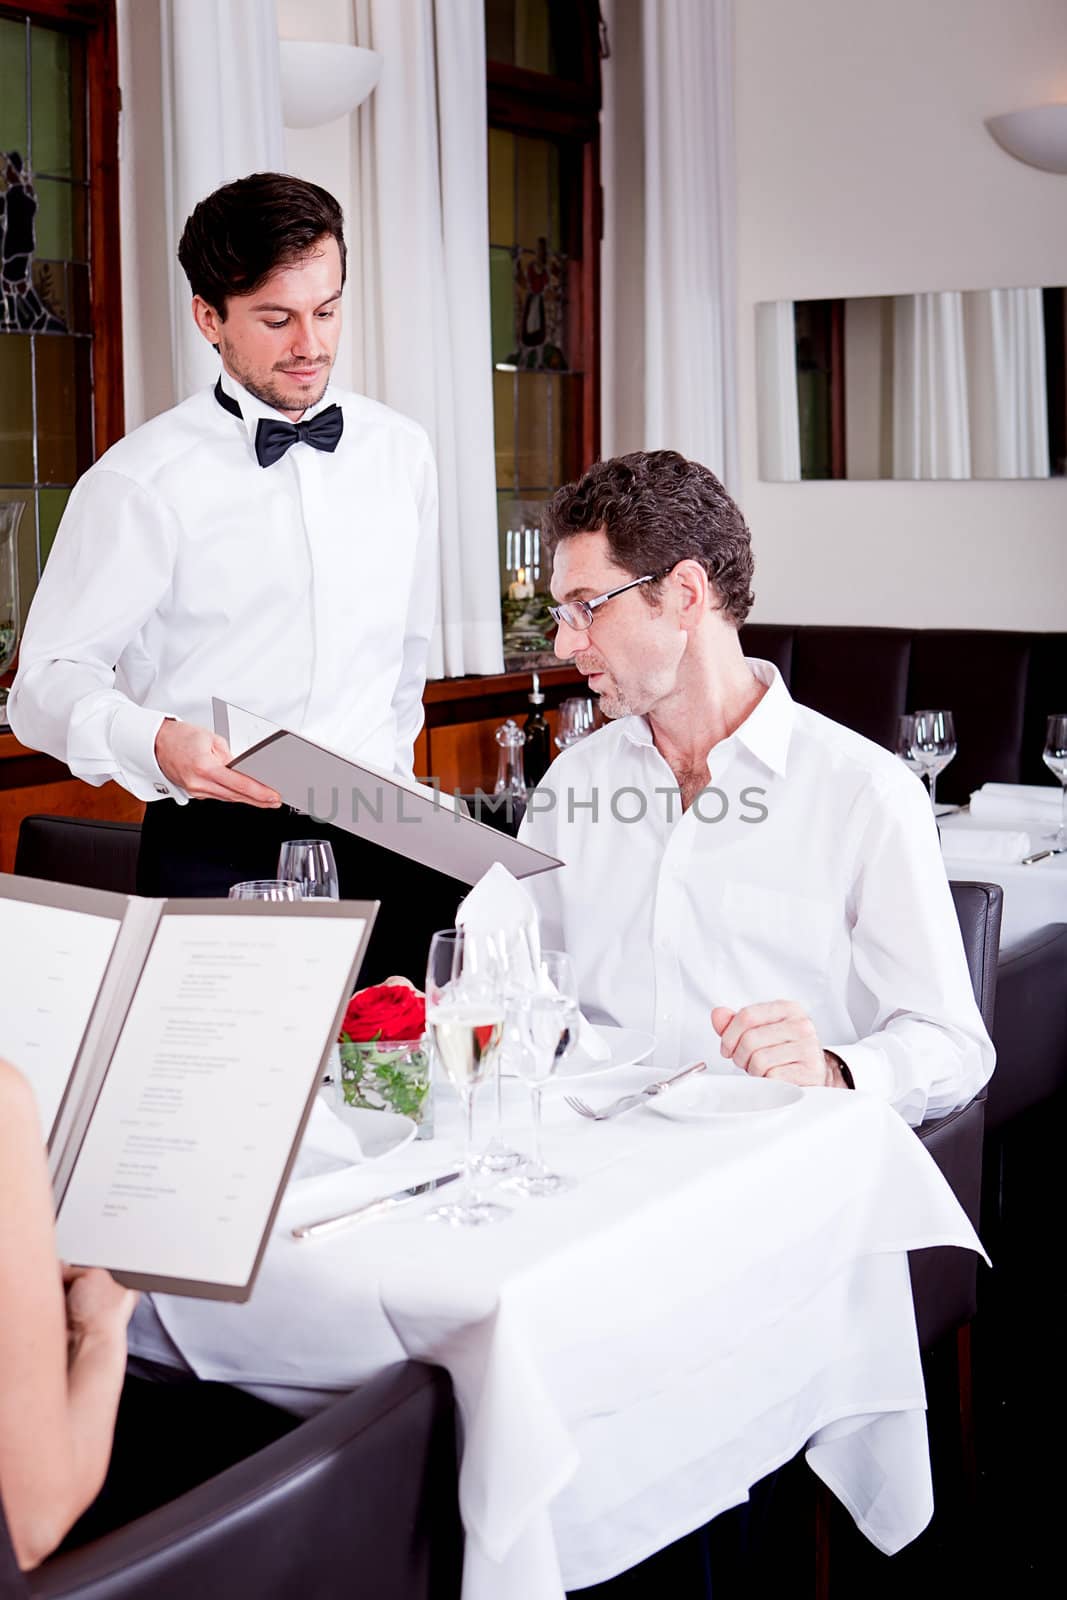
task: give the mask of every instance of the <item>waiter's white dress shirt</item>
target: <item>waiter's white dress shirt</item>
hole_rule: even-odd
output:
[[[655,1033],[658,1070],[706,1058],[710,1069],[726,1067],[709,1016],[711,1008],[785,999],[801,1002],[813,1020],[821,1044],[847,1063],[857,1088],[886,1097],[912,1125],[968,1101],[990,1077],[995,1057],[973,993],[929,802],[922,784],[894,755],[793,700],[773,664],[749,660],[751,671],[770,687],[746,721],[708,755],[709,788],[682,814],[676,781],[642,717],[622,718],[570,748],[554,762],[532,799],[519,837],[566,862],[562,869],[525,880],[540,908],[542,944],[571,952],[584,1011],[599,1020]]]
[[[427,436],[417,424],[365,397],[331,387],[306,418],[337,402],[343,409],[344,431],[333,454],[298,441],[271,467],[260,468],[252,445],[260,417],[290,420],[257,400],[225,373],[220,381],[242,415],[227,412],[209,388],[147,423],[114,445],[77,483],[29,614],[8,712],[19,740],[65,761],[75,775],[95,785],[114,778],[140,799],[186,795],[163,776],[154,757],[155,737],[165,714],[211,728],[215,695],[339,752],[390,770],[411,772],[436,595],[437,477]]]

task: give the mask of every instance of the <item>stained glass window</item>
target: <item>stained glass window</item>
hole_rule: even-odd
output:
[[[84,40],[26,16],[0,18],[0,503],[20,502],[25,506],[19,529],[19,562],[23,620],[72,485],[93,459],[93,355],[90,323],[86,73]]]

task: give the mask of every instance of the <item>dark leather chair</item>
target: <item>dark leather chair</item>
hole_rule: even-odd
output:
[[[1055,924],[1041,929],[1000,959],[995,1013],[992,1033],[997,1052],[997,1068],[989,1087],[986,1114],[987,1130],[996,1133],[1007,1123],[1046,1102],[1067,1087],[1067,924]]]
[[[978,1258],[971,1252],[951,1247],[939,1247],[910,1253],[910,1264],[920,1346],[926,1352],[953,1330],[958,1333],[961,1387],[970,1383],[969,1328],[976,1309]],[[986,1090],[965,1106],[923,1123],[915,1130],[942,1171],[976,1230],[980,1222]],[[951,887],[975,996],[987,1029],[992,1032],[997,990],[998,957],[1003,891],[998,885],[954,882]]]
[[[14,867],[15,874],[85,887],[131,894],[136,893],[136,870],[140,841],[140,824],[99,819],[29,814],[20,823]]]
[[[330,1600],[345,1594],[373,1596],[375,1600],[454,1600],[460,1593],[462,1542],[456,1495],[456,1449],[451,1385],[444,1371],[410,1362],[392,1368],[279,1440],[165,1506],[80,1549],[54,1557],[22,1579],[13,1568],[8,1537],[0,1511],[0,1586],[3,1600],[203,1600],[294,1600]]]

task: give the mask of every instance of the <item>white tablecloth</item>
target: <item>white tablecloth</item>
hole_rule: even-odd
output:
[[[548,1157],[580,1181],[568,1192],[543,1201],[514,1197],[514,1216],[492,1228],[456,1231],[426,1224],[412,1208],[321,1241],[296,1242],[289,1229],[454,1164],[456,1122],[447,1091],[438,1091],[438,1136],[384,1161],[291,1184],[252,1299],[246,1307],[156,1297],[161,1322],[200,1376],[253,1385],[300,1410],[407,1355],[441,1363],[452,1375],[464,1425],[459,1499],[467,1535],[463,1600],[558,1600],[564,1590],[606,1580],[746,1497],[749,1485],[808,1445],[808,1459],[877,1546],[890,1553],[918,1535],[932,1511],[923,1390],[905,1250],[927,1244],[979,1248],[971,1227],[924,1147],[891,1109],[863,1094],[811,1089],[795,1107],[696,1125],[670,1123],[646,1108],[604,1126],[581,1121],[556,1096],[546,1108]],[[156,1355],[150,1306],[134,1322],[133,1351]],[[622,1091],[627,1074],[582,1087],[596,1100]],[[506,1116],[521,1129],[525,1097],[509,1084]]]
[[[1028,866],[977,859],[973,861],[953,859],[947,869],[952,880],[998,883],[1004,891],[1001,951],[1006,954],[1041,928],[1051,924],[1067,922],[1067,858],[1067,854],[1047,858]],[[1052,831],[1048,823],[1038,823],[1021,815],[1002,822],[1004,829],[1020,830],[1030,836],[1030,853],[1048,848],[1048,842],[1043,836]],[[976,821],[964,812],[940,817],[938,824],[942,830],[963,831],[989,829],[989,821]]]

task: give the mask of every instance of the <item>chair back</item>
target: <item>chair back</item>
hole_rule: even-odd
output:
[[[19,829],[14,868],[19,875],[90,888],[131,894],[136,892],[136,871],[140,842],[140,824],[101,819],[30,814],[22,819]]]
[[[1000,886],[988,883],[953,881],[950,887],[960,927],[973,990],[987,1030],[992,1034],[994,1016],[1003,900],[1003,891]]]

